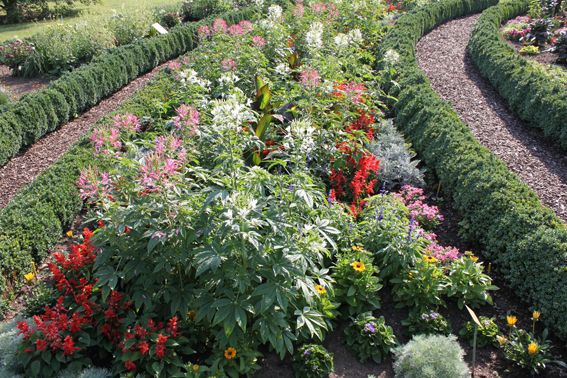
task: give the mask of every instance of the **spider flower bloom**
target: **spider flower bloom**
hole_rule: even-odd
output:
[[[242,29],[243,34],[246,34],[252,31],[253,29],[253,24],[249,21],[246,20],[242,21],[238,24]]]
[[[319,82],[320,77],[317,70],[310,68],[306,68],[300,75],[300,83],[304,85],[309,88],[316,87],[320,84],[320,80]]]
[[[226,351],[225,349],[224,355],[226,359],[230,360],[236,357],[237,351],[233,348],[229,347]]]
[[[265,46],[266,42],[265,39],[259,36],[254,36],[252,42],[253,40],[253,46],[256,47],[261,47]]]
[[[215,33],[227,32],[227,25],[225,20],[223,19],[216,19],[214,23],[213,24],[213,29]]]
[[[199,27],[198,32],[199,38],[203,38],[207,37],[211,35],[211,32],[208,26],[206,25]]]
[[[243,28],[239,25],[233,25],[228,28],[228,34],[231,35],[243,35],[244,33]]]
[[[353,262],[351,265],[355,271],[359,272],[363,272],[366,268],[364,264],[360,262]]]
[[[539,348],[538,344],[532,341],[529,345],[528,347],[528,351],[530,355],[531,355],[535,354],[538,350]]]

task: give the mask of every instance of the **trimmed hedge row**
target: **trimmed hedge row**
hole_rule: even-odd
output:
[[[83,204],[79,197],[78,190],[75,183],[81,171],[90,164],[95,164],[104,169],[100,162],[93,158],[94,149],[85,135],[81,140],[76,143],[52,166],[39,175],[37,179],[22,189],[16,196],[0,213],[0,301],[4,297],[22,282],[22,273],[31,272],[31,261],[38,262],[50,252],[55,244],[61,239],[62,233],[69,228],[73,220],[82,208]],[[120,113],[132,113],[141,118],[148,115],[154,106],[154,100],[166,97],[173,83],[165,74],[160,73],[111,115],[107,115],[101,122],[108,122],[111,116]],[[234,11],[215,16],[225,18],[229,24],[245,20],[252,16],[251,9]],[[90,101],[96,90],[87,89],[77,94],[76,102]],[[128,49],[133,58],[140,56],[140,61],[146,61],[141,55],[144,50],[138,44]],[[94,79],[88,74],[78,73],[71,79],[91,81],[94,87]],[[77,104],[62,98],[57,104],[71,108]],[[74,86],[70,79],[65,81],[58,81],[60,86]],[[60,93],[50,87],[41,93],[43,94]],[[109,74],[123,69],[128,70],[126,65],[113,70],[108,69]],[[94,72],[101,66],[94,66],[90,69]],[[63,110],[55,108],[51,113]],[[37,109],[43,110],[38,104]],[[87,94],[89,90],[94,92]]]
[[[31,144],[70,120],[77,114],[95,105],[102,99],[116,92],[141,74],[149,71],[164,62],[193,49],[197,44],[198,28],[205,23],[209,23],[219,14],[196,23],[181,25],[172,29],[169,34],[161,35],[151,39],[140,40],[128,45],[111,49],[106,53],[94,59],[90,63],[64,75],[44,89],[37,92],[24,94],[17,103],[4,105],[0,110],[0,166],[2,166],[22,148]],[[221,16],[230,24],[238,22],[251,17],[254,11],[253,7],[228,12]]]
[[[513,174],[508,170],[505,164],[481,145],[447,102],[441,100],[417,65],[415,54],[415,45],[422,35],[434,27],[450,19],[479,11],[498,2],[496,0],[444,0],[411,12],[399,19],[391,31],[383,38],[379,53],[381,61],[380,66],[384,75],[389,75],[391,69],[396,70],[392,77],[399,85],[390,85],[385,89],[398,100],[393,106],[397,126],[402,128],[431,171],[435,172],[443,186],[445,192],[453,196],[454,205],[466,222],[466,235],[481,242],[485,248],[484,253],[504,275],[509,284],[524,301],[544,314],[543,319],[560,337],[567,338],[567,229],[551,210],[542,206],[537,196]],[[392,55],[391,50],[399,54],[398,60],[392,63]]]
[[[542,131],[554,144],[567,150],[567,87],[545,74],[543,68],[538,69],[534,63],[517,54],[514,49],[503,40],[499,33],[500,26],[505,21],[527,12],[530,0],[518,0],[518,1],[502,3],[484,12],[478,20],[471,34],[468,46],[471,57],[484,77],[488,79],[497,90],[507,101],[511,110],[521,118]]]

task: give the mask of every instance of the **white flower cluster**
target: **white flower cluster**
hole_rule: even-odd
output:
[[[268,18],[272,21],[276,22],[280,22],[282,17],[282,12],[283,12],[281,7],[277,5],[273,5],[268,8]]]
[[[390,66],[394,65],[399,59],[399,54],[395,51],[391,49],[389,50],[388,50],[384,56],[384,60],[387,65]]]
[[[288,131],[287,140],[284,146],[288,151],[293,151],[294,149],[299,153],[303,155],[308,155],[312,153],[316,147],[313,135],[316,131],[316,128],[312,126],[311,122],[307,121],[293,121],[286,131]]]
[[[335,44],[340,48],[346,48],[352,45],[359,44],[363,42],[362,34],[359,29],[355,29],[348,32],[348,34],[340,33],[334,38]]]
[[[213,100],[213,108],[211,112],[213,117],[212,121],[213,127],[219,129],[238,128],[246,122],[252,122],[256,121],[255,115],[250,109],[249,105],[241,101],[241,100],[237,94],[230,94],[226,100]]]
[[[204,89],[208,90],[211,84],[212,83],[208,80],[197,77],[198,73],[195,70],[189,69],[179,72],[179,78],[181,83],[187,85],[195,85],[199,86]]]
[[[310,49],[318,49],[322,48],[323,44],[323,38],[322,40],[324,29],[324,25],[319,22],[313,22],[310,29],[306,36],[306,42]]]

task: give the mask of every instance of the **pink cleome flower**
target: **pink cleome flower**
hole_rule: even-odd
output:
[[[306,68],[300,75],[300,83],[304,85],[309,88],[315,87],[319,85],[320,81],[319,82],[320,77],[317,70],[316,70],[312,68]]]
[[[254,36],[252,42],[253,40],[253,46],[261,48],[262,47],[266,45],[266,43],[265,39],[259,36]]]
[[[225,20],[223,19],[216,19],[213,24],[213,29],[215,33],[222,33],[227,31],[227,24]]]

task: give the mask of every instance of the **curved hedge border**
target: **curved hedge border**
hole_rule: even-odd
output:
[[[82,208],[83,204],[79,197],[75,182],[79,176],[81,170],[94,163],[105,169],[93,157],[94,150],[85,135],[81,140],[76,143],[49,168],[40,174],[36,179],[21,190],[16,196],[0,213],[0,301],[11,289],[22,281],[22,274],[31,271],[31,261],[38,261],[47,255],[61,238],[63,232],[67,230],[75,217]],[[160,73],[137,92],[116,111],[111,114],[132,113],[140,118],[147,115],[149,110],[154,106],[154,99],[166,98],[172,84],[171,80]],[[248,19],[252,16],[253,9],[234,11],[214,16],[224,18],[229,24]],[[101,122],[107,121],[111,115],[107,115]]]
[[[530,0],[518,0],[518,1],[502,3],[484,12],[478,20],[471,34],[469,42],[469,49],[470,55],[484,77],[488,79],[497,90],[507,101],[512,111],[532,126],[541,129],[548,138],[559,147],[567,150],[567,87],[547,76],[543,70],[534,67],[534,63],[520,56],[502,38],[499,33],[499,29],[502,23],[516,16],[527,12]]]
[[[116,92],[141,74],[149,71],[160,64],[196,48],[198,28],[213,19],[222,16],[230,24],[243,20],[253,14],[253,7],[241,10],[228,12],[223,15],[215,15],[196,23],[177,26],[171,30],[169,34],[161,35],[151,39],[140,40],[128,45],[111,49],[106,53],[94,59],[88,64],[64,75],[44,89],[37,92],[24,94],[17,103],[3,106],[0,110],[0,166],[2,166],[22,148],[33,143],[49,132],[71,120],[75,115],[95,105],[102,99]]]
[[[485,247],[485,254],[505,276],[509,284],[524,301],[544,314],[543,319],[560,337],[567,338],[567,228],[549,209],[542,206],[537,196],[513,174],[508,170],[505,164],[481,145],[447,102],[442,101],[431,87],[428,80],[420,70],[415,57],[415,46],[422,35],[434,27],[450,19],[479,11],[498,2],[495,0],[444,0],[411,12],[399,19],[391,31],[383,38],[379,55],[382,60],[396,54],[387,54],[391,49],[399,54],[398,61],[389,63],[384,60],[380,63],[383,74],[388,75],[392,67],[395,71],[392,77],[399,85],[390,85],[385,89],[398,100],[393,106],[396,124],[405,130],[406,135],[431,170],[436,173],[443,185],[445,192],[451,194],[456,208],[465,219],[467,235],[481,242]]]

